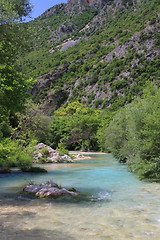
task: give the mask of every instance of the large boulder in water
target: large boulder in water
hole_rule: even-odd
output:
[[[64,188],[59,188],[57,184],[53,183],[45,183],[38,185],[29,185],[25,186],[23,190],[24,192],[33,194],[37,197],[43,198],[50,197],[68,196],[77,196],[78,194],[78,193],[74,191],[70,191]]]

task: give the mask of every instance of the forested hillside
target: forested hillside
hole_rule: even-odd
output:
[[[25,73],[30,77],[39,78],[32,93],[36,101],[41,99],[46,99],[46,109],[53,109],[59,107],[67,101],[71,102],[77,100],[84,104],[97,108],[111,107],[115,109],[132,101],[135,95],[141,95],[144,87],[149,80],[158,83],[159,71],[159,4],[157,0],[126,1],[118,0],[114,1],[106,1],[101,5],[94,5],[88,6],[82,1],[75,1],[71,8],[67,7],[73,2],[68,0],[68,4],[63,4],[57,5],[50,9],[35,20],[28,23],[28,27],[31,29],[33,37],[30,41],[30,50],[27,54],[23,54],[20,59],[20,63]],[[77,13],[77,6],[81,9]]]

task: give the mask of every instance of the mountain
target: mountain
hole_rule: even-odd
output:
[[[100,8],[100,9],[108,2],[110,1],[107,0],[68,0],[68,2],[66,8],[68,11],[69,12],[73,12],[71,13],[75,12],[75,9],[79,9],[79,11],[80,11],[84,10],[86,6],[90,6],[96,8]]]
[[[33,36],[29,39],[30,48],[21,55],[18,60],[24,72],[30,77],[36,78],[37,80],[31,93],[36,101],[45,101],[46,112],[51,113],[56,109],[67,102],[71,102],[77,100],[85,104],[99,109],[106,108],[112,108],[116,109],[133,100],[135,96],[141,95],[144,87],[148,82],[152,81],[159,85],[159,51],[160,35],[159,31],[160,7],[158,0],[68,0],[68,4],[59,4],[49,9],[36,19],[26,24]]]

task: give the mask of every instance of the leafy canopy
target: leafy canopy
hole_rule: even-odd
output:
[[[61,142],[65,143],[70,149],[74,149],[74,148],[86,150],[93,149],[96,145],[96,135],[99,124],[99,117],[100,111],[89,108],[90,107],[87,108],[82,104],[78,102],[73,102],[63,107],[55,112],[55,115],[52,121],[51,125],[52,141],[52,146],[56,148],[58,143]]]
[[[26,93],[32,83],[32,80],[29,80],[24,77],[19,68],[15,63],[16,58],[18,53],[24,49],[25,44],[25,32],[20,24],[23,20],[23,18],[29,14],[31,10],[31,6],[29,0],[0,0],[0,54],[1,52],[0,61],[0,137],[8,136],[10,125],[9,127],[10,120],[10,116],[23,109],[24,104],[25,100],[28,95]]]
[[[160,176],[160,147],[159,149],[160,138],[160,89],[150,84],[145,90],[142,98],[136,98],[132,103],[127,105],[125,109],[120,109],[115,116],[106,130],[106,140],[105,144],[107,149],[109,149],[119,160],[126,161],[131,171],[138,173],[140,178],[154,178],[158,179]]]

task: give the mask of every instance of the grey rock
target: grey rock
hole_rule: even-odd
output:
[[[39,143],[39,144],[35,146],[35,150],[36,149],[33,156],[34,158],[35,163],[37,163],[41,162],[42,157],[44,162],[45,163],[49,163],[66,162],[73,162],[73,161],[70,156],[66,155],[60,156],[59,152],[46,145],[42,143]],[[44,148],[48,150],[48,153],[44,155],[43,154],[41,150]]]
[[[63,155],[65,156],[59,156],[58,159],[59,162],[67,162],[65,161],[69,162],[73,162],[73,160],[67,155]]]
[[[66,196],[70,195],[72,196],[76,196],[78,195],[77,191],[76,193],[74,188],[74,191],[70,191],[64,188],[59,188],[57,184],[55,183],[45,183],[47,184],[33,185],[27,185],[23,190],[24,192],[29,193],[35,194],[36,197],[44,198],[47,197],[53,197]]]

